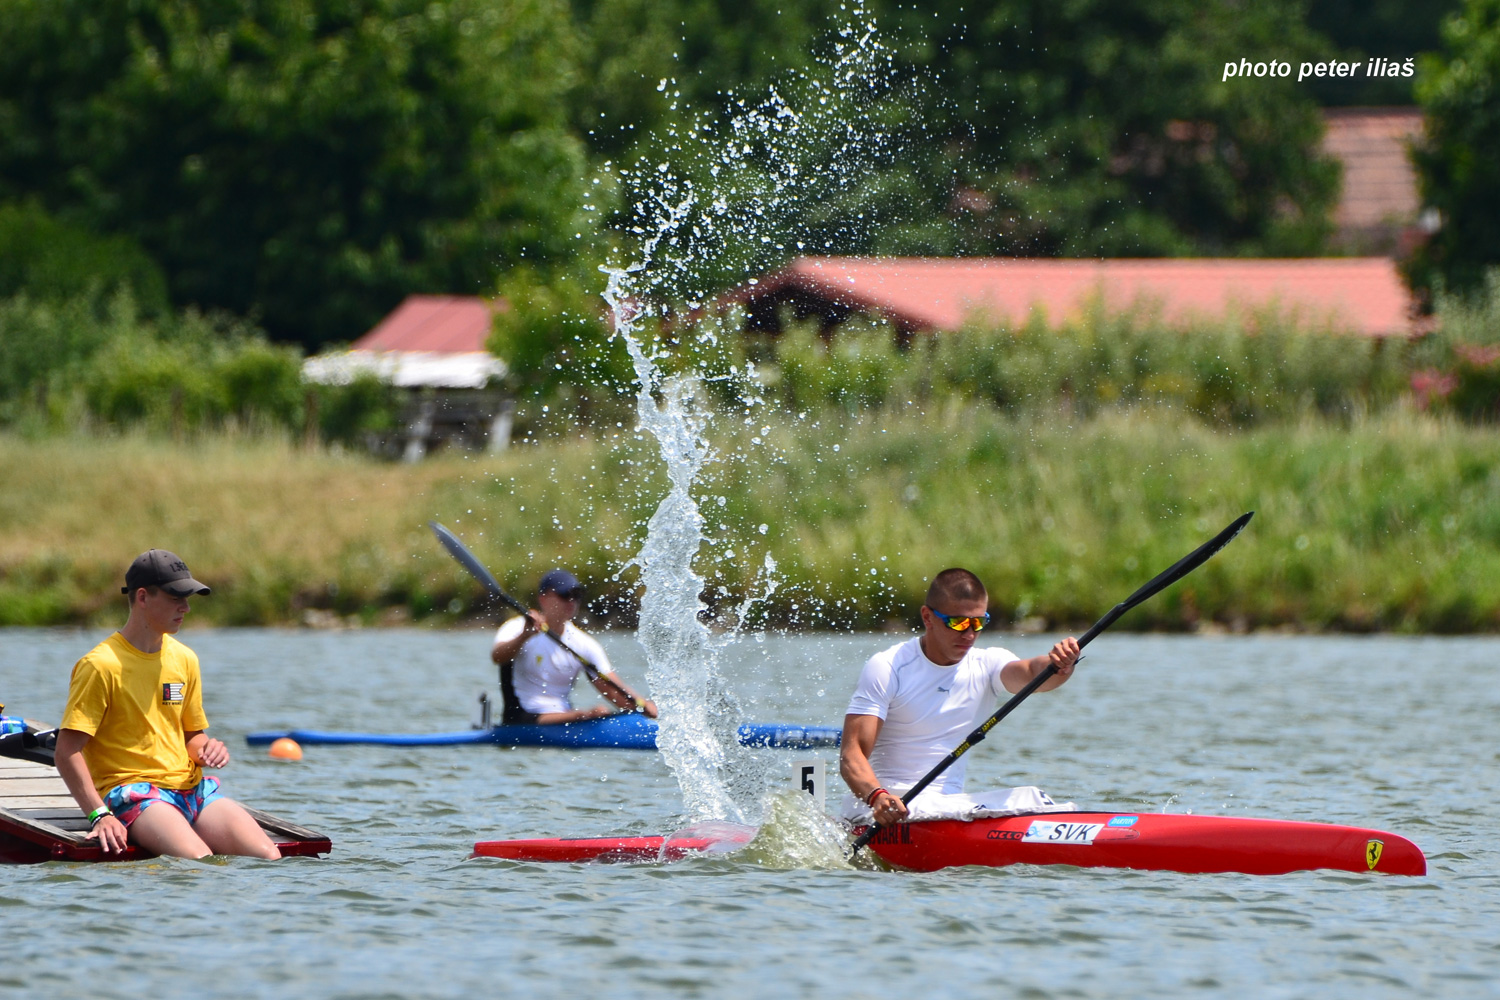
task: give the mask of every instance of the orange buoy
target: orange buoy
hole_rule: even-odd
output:
[[[275,740],[269,747],[269,756],[275,759],[293,761],[301,760],[303,755],[300,745],[295,741],[289,738],[283,737]]]

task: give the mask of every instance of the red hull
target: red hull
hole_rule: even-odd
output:
[[[1056,813],[964,822],[949,820],[901,824],[880,832],[869,845],[887,863],[922,872],[963,865],[1055,864],[1199,873],[1230,872],[1265,875],[1320,869],[1422,876],[1427,870],[1423,853],[1408,839],[1381,831],[1319,823],[1263,819],[1168,814]]]
[[[708,850],[720,842],[709,838],[692,838],[672,839],[662,836],[589,838],[553,838],[481,842],[475,843],[473,856],[544,862],[637,861],[677,860],[689,854]]]
[[[607,862],[676,861],[690,854],[732,850],[749,842],[756,832],[754,827],[708,821],[667,836],[588,838],[552,838],[477,842],[472,857],[488,857],[527,861],[576,863],[598,861]]]

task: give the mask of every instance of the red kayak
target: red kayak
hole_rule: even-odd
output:
[[[1021,816],[971,821],[945,820],[900,824],[879,832],[869,847],[891,865],[922,871],[965,865],[1056,864],[1197,873],[1228,872],[1267,875],[1319,869],[1406,875],[1425,875],[1425,856],[1410,840],[1382,831],[1314,822],[1154,813],[1132,814],[1077,812]]]
[[[474,845],[473,857],[487,857],[540,862],[612,862],[675,861],[692,854],[728,851],[744,846],[754,836],[755,828],[726,823],[709,822],[666,836],[614,837],[602,838],[552,838],[479,842]]]
[[[1228,872],[1268,875],[1318,869],[1424,876],[1427,867],[1422,852],[1409,839],[1377,830],[1310,822],[1171,814],[1079,813],[1043,814],[971,821],[940,820],[901,824],[878,833],[869,847],[891,865],[921,871],[966,865],[1055,864],[1199,873]],[[674,861],[691,854],[734,850],[750,841],[755,828],[723,824],[706,824],[666,836],[508,840],[475,843],[474,856],[543,862],[629,862]]]

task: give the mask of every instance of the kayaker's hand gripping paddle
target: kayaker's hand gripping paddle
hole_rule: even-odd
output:
[[[429,525],[444,548],[478,581],[483,585],[491,596],[520,615],[527,616],[527,609],[503,591],[494,577],[450,530],[437,522],[430,520]],[[590,661],[568,645],[563,640],[544,625],[540,630],[580,662],[591,681],[602,679],[613,687],[623,696],[634,702],[636,712],[645,712],[645,701],[625,690],[615,678],[598,670]]]
[[[1231,541],[1253,517],[1254,511],[1243,514],[1214,537],[1148,582],[1098,620],[1078,641],[1080,650],[1124,614],[1196,569]],[[1049,665],[983,723],[900,798],[907,807],[918,794],[977,743],[985,739],[989,731],[1038,688],[1056,673],[1056,666]],[[850,858],[875,837],[880,827],[872,825],[853,842]]]

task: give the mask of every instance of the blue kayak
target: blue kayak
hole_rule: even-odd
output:
[[[507,725],[442,733],[412,734],[351,733],[300,729],[251,733],[246,738],[249,745],[266,745],[279,738],[290,738],[301,744],[351,744],[409,746],[476,744],[494,744],[504,746],[543,746],[573,748],[656,749],[657,721],[633,713],[615,715],[596,720],[552,725]],[[738,728],[739,741],[742,745],[793,749],[839,746],[842,732],[837,728],[770,723],[745,723]]]

